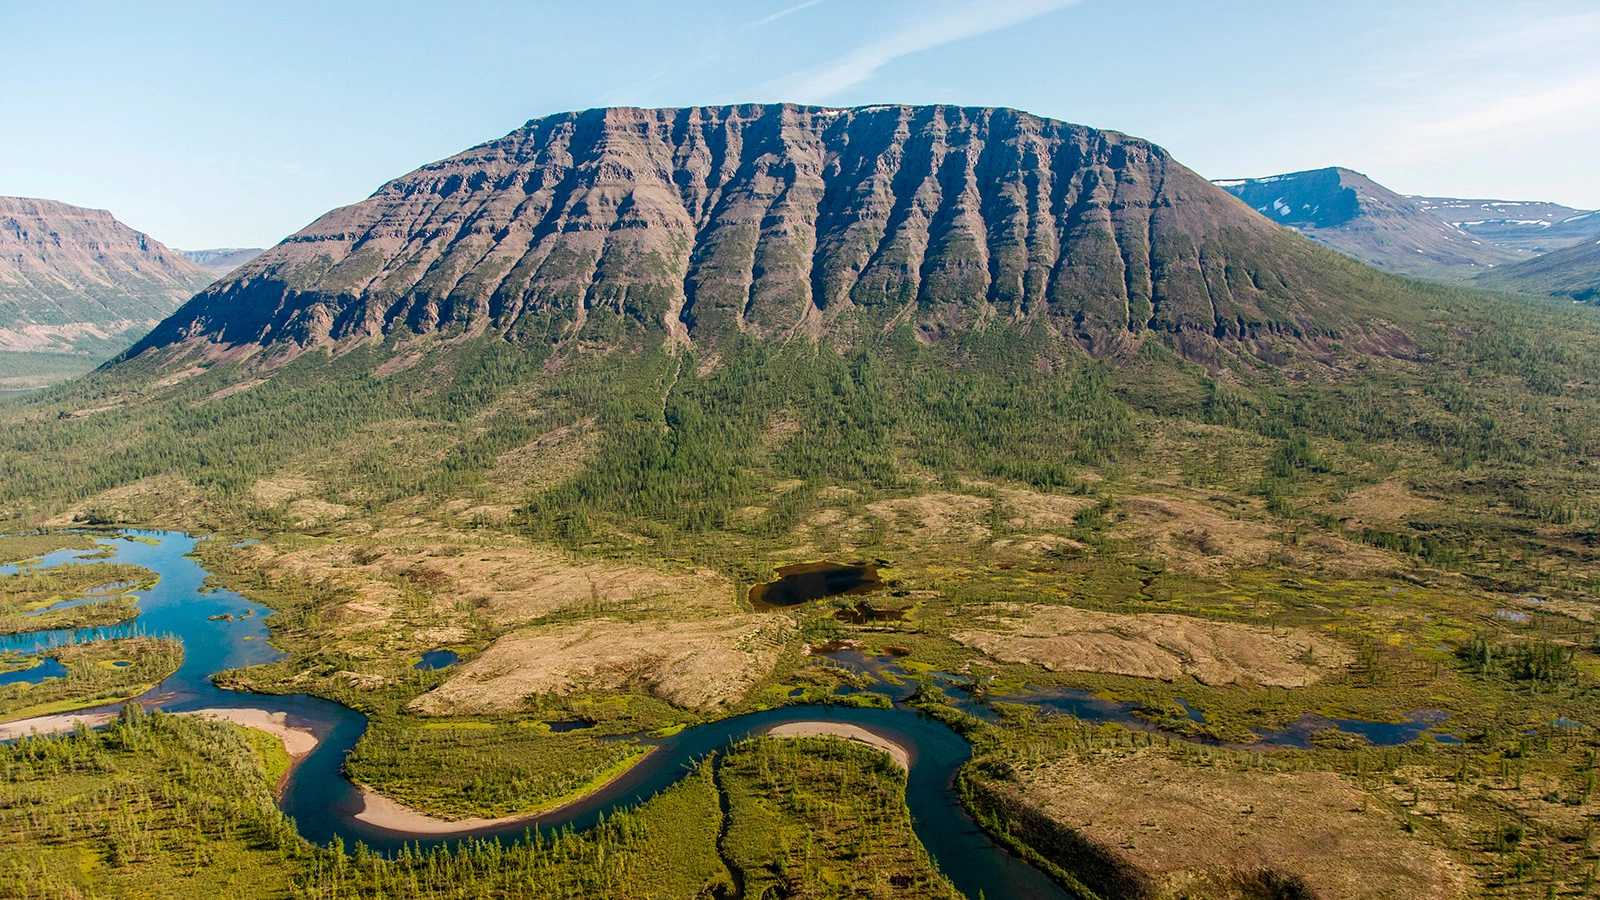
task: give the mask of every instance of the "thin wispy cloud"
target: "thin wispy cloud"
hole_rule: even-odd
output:
[[[824,0],[807,0],[748,23],[742,26],[742,30],[750,30],[759,28],[772,22],[824,2]]]
[[[1460,23],[1409,47],[1410,53],[1397,56],[1403,64],[1362,73],[1361,81],[1387,113],[1390,151],[1397,161],[1410,163],[1491,155],[1533,145],[1560,136],[1600,132],[1600,62],[1593,54],[1594,41],[1600,33],[1600,13],[1589,11],[1527,17],[1508,11],[1502,16]],[[1404,101],[1381,103],[1384,93],[1404,97]]]
[[[1486,140],[1509,139],[1519,142],[1543,140],[1554,133],[1565,133],[1575,130],[1593,130],[1595,121],[1600,121],[1600,74],[1536,90],[1502,95],[1465,111],[1418,123],[1410,129],[1410,136],[1417,144],[1416,151],[1436,151],[1439,145],[1468,141],[1478,144]]]
[[[1006,28],[1073,4],[1079,0],[977,0],[947,11],[915,19],[855,50],[815,67],[770,81],[756,88],[756,94],[806,102],[825,101],[867,80],[885,66],[900,58],[964,39]]]

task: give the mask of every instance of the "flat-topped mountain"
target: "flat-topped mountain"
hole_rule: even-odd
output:
[[[777,340],[805,336],[845,344],[907,324],[929,342],[996,322],[1048,328],[1101,356],[1127,350],[1147,331],[1160,332],[1185,354],[1208,357],[1219,342],[1260,343],[1338,335],[1358,326],[1356,267],[1285,232],[1144,140],[1004,109],[904,105],[834,109],[787,104],[675,109],[597,109],[539,118],[501,138],[394,179],[362,203],[332,211],[202,293],[150,334],[133,352],[180,343],[220,349],[265,347],[282,354],[372,340],[395,331],[502,331],[514,339],[562,342],[586,331],[614,336],[617,327],[651,330],[694,344],[716,343],[736,333]]]
[[[1455,280],[1471,277],[1492,267],[1530,258],[1533,253],[1503,247],[1439,216],[1444,201],[1402,196],[1359,173],[1343,168],[1335,167],[1259,178],[1226,180],[1216,182],[1260,213],[1313,239],[1375,267],[1416,277]]]
[[[0,350],[79,351],[106,356],[116,352],[212,281],[214,275],[155,240],[117,221],[110,213],[48,200],[0,197]]]
[[[1476,237],[1509,249],[1544,253],[1576,244],[1592,237],[1600,237],[1600,212],[1578,209],[1554,203],[1534,201],[1513,201],[1424,197],[1409,197],[1420,205],[1423,209]]]

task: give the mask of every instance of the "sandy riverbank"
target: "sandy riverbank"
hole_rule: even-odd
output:
[[[11,740],[32,735],[48,735],[72,730],[80,720],[92,729],[108,724],[118,714],[111,712],[100,713],[65,713],[33,717],[4,723],[0,723],[0,740]]]
[[[291,727],[287,723],[287,714],[251,708],[231,708],[227,709],[205,709],[181,714],[228,721],[241,726],[257,729],[278,738],[291,758],[297,761],[310,753],[320,743],[315,735],[307,729]]]
[[[542,813],[536,813],[490,819],[475,817],[451,821],[436,818],[415,810],[374,791],[366,786],[361,786],[363,808],[354,818],[385,829],[420,835],[447,835],[534,819]]]
[[[864,728],[849,724],[815,721],[790,723],[776,726],[765,732],[768,736],[781,738],[804,737],[834,737],[852,741],[886,752],[897,765],[909,771],[910,754],[903,746]]]
[[[632,758],[627,766],[617,770],[603,781],[585,786],[571,799],[531,812],[497,818],[474,817],[455,820],[439,819],[406,806],[379,793],[364,785],[359,785],[363,800],[363,808],[354,818],[385,829],[417,835],[447,835],[533,820],[564,809],[593,795],[623,776],[656,749],[648,746],[644,753]]]
[[[309,730],[288,726],[285,713],[251,708],[235,709],[208,709],[178,714],[191,715],[229,721],[241,726],[258,729],[280,739],[291,758],[298,760],[308,754],[317,746],[318,740]],[[71,731],[80,721],[92,729],[109,724],[117,715],[117,711],[92,713],[66,713],[28,718],[0,724],[0,740],[10,740],[35,735],[47,735]]]

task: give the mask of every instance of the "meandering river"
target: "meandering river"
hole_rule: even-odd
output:
[[[359,840],[380,851],[393,851],[405,843],[429,845],[472,837],[518,838],[529,828],[587,827],[619,808],[636,806],[683,778],[697,761],[740,740],[789,722],[828,721],[860,726],[904,747],[911,756],[906,797],[916,834],[946,877],[969,899],[1071,900],[1063,888],[992,841],[961,808],[954,787],[955,772],[970,758],[971,745],[946,726],[897,702],[888,710],[825,706],[781,707],[687,729],[676,735],[651,741],[657,749],[620,778],[579,802],[531,820],[445,835],[422,835],[385,829],[356,818],[364,806],[360,792],[342,773],[343,760],[367,727],[365,716],[338,704],[305,695],[273,696],[219,690],[209,680],[218,671],[270,662],[282,656],[269,645],[263,618],[272,612],[230,591],[205,588],[206,571],[191,556],[197,539],[175,532],[132,531],[100,542],[115,552],[108,561],[140,565],[160,575],[157,586],[141,594],[139,617],[132,622],[106,628],[33,632],[0,638],[0,650],[39,653],[67,641],[140,634],[177,636],[184,643],[185,657],[179,670],[138,700],[147,707],[176,712],[201,709],[243,708],[285,713],[289,726],[311,730],[320,743],[291,771],[284,784],[279,804],[307,839],[325,844],[337,835],[350,845]],[[44,557],[43,566],[77,562],[87,551],[66,549]]]

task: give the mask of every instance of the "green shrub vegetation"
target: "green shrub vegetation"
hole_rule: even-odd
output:
[[[210,540],[199,551],[219,582],[278,612],[268,623],[284,661],[222,676],[224,686],[322,695],[367,713],[372,726],[350,760],[352,775],[423,810],[455,816],[519,812],[567,796],[622,763],[634,746],[602,740],[865,687],[872,679],[801,649],[849,639],[899,660],[906,680],[963,672],[1003,714],[1001,725],[979,725],[929,701],[973,737],[983,763],[968,778],[1004,778],[1002,762],[1056,757],[1088,744],[1190,737],[1230,744],[1311,713],[1398,723],[1417,710],[1443,710],[1459,747],[1427,736],[1404,748],[1366,748],[1351,735],[1324,734],[1314,750],[1267,754],[1171,745],[1197,764],[1331,769],[1377,796],[1460,785],[1458,798],[1395,806],[1501,896],[1576,895],[1593,886],[1594,840],[1551,810],[1588,810],[1600,658],[1592,605],[1600,566],[1600,311],[1554,303],[1515,303],[1385,278],[1362,301],[1385,318],[1360,329],[1262,338],[1263,360],[1227,343],[1191,360],[1153,334],[1128,355],[1098,361],[1043,329],[998,325],[929,345],[906,329],[858,335],[847,347],[727,338],[717,345],[673,349],[611,323],[563,347],[492,334],[450,341],[410,335],[332,355],[315,350],[276,367],[222,363],[180,379],[145,357],[0,405],[0,527],[19,532],[55,523],[161,525],[264,540],[250,549]],[[225,876],[300,897],[693,896],[697,891],[883,892],[882,872],[932,896],[942,891],[903,825],[895,773],[831,744],[753,745],[703,767],[661,798],[586,835],[547,835],[528,845],[417,853],[395,862],[317,852],[283,836],[269,809],[239,818],[235,837],[176,818],[186,802],[132,788],[116,800],[105,770],[75,771],[6,807],[0,815],[70,816],[53,794],[90,797],[100,819],[83,837],[17,838],[2,858],[54,892],[128,893],[139,879],[226,893]],[[566,603],[525,613],[496,608],[483,581],[450,568],[497,543],[548,550],[551,566],[629,565],[724,585],[694,615],[748,613],[747,590],[782,564],[819,559],[886,561],[885,617],[856,622],[832,600],[790,610],[798,625],[769,674],[712,714],[672,708],[640,677],[617,689],[535,698],[494,720],[423,719],[407,712],[409,702],[453,676],[410,669],[420,650],[446,644],[469,660],[515,629],[671,617],[676,595]],[[1150,677],[999,661],[958,639],[971,630],[1006,632],[1039,604],[1317,634],[1349,656],[1300,688]],[[107,760],[151,791],[201,764],[222,732],[156,719],[118,726],[126,739],[164,747],[147,763],[94,735],[61,739],[57,753]],[[1133,705],[1160,736],[1037,719],[1004,701],[1024,687],[1075,687]],[[402,561],[386,542],[416,531],[450,536],[452,558]],[[172,854],[109,856],[110,823],[177,848]],[[14,615],[92,584],[40,581],[12,603]],[[30,535],[0,546],[9,559],[34,557],[67,537]],[[595,721],[592,731],[548,735],[530,722]],[[414,351],[410,368],[379,367]]]
[[[85,564],[64,564],[46,569],[26,568],[10,575],[0,575],[0,634],[13,634],[37,630],[79,628],[115,624],[133,619],[137,614],[135,591],[147,591],[157,583],[157,577],[147,569],[126,564],[89,563]],[[57,609],[49,608],[57,604],[88,599],[92,601]]]
[[[387,861],[359,846],[322,849],[303,842],[272,802],[267,758],[242,729],[221,723],[129,709],[105,730],[23,741],[0,748],[0,881],[6,896],[27,900],[79,896],[161,898],[231,897],[418,900],[440,898],[689,898],[729,894],[736,884],[793,886],[797,896],[836,896],[842,885],[861,897],[954,896],[917,847],[903,801],[903,776],[878,753],[831,741],[755,741],[702,764],[682,781],[635,810],[621,812],[585,833],[534,834],[517,843],[473,842],[453,848],[407,850]]]
[[[41,654],[59,661],[66,669],[65,677],[45,679],[36,684],[19,682],[0,686],[0,718],[11,720],[56,713],[128,699],[139,695],[175,672],[182,662],[183,652],[179,642],[169,639],[133,637],[90,641],[60,645]],[[20,663],[32,663],[33,659],[23,658]]]

